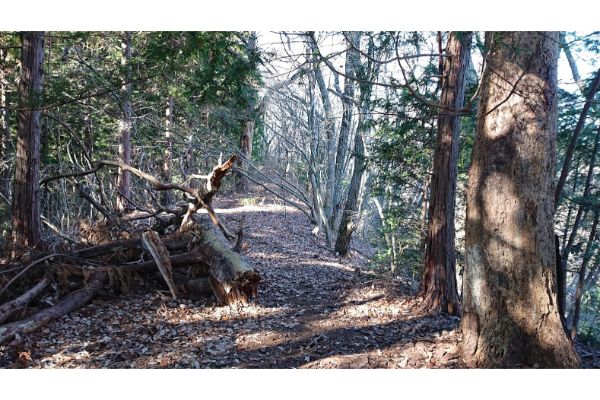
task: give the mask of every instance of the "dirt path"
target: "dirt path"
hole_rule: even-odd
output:
[[[217,201],[223,220],[236,229],[243,213],[247,247],[244,254],[264,278],[260,285],[257,299],[246,308],[216,307],[212,299],[193,301],[172,301],[157,290],[148,289],[114,299],[107,296],[49,325],[41,331],[23,337],[19,346],[0,347],[0,367],[65,368],[145,368],[162,367],[205,368],[382,368],[459,367],[457,319],[443,315],[423,315],[415,311],[413,299],[398,290],[403,284],[366,273],[366,260],[362,256],[341,260],[323,248],[320,241],[310,234],[311,227],[303,214],[261,193],[255,195],[258,204],[241,206],[239,200]]]

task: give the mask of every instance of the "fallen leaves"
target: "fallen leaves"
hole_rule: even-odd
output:
[[[263,277],[256,300],[246,307],[218,307],[213,299],[174,301],[160,294],[144,291],[112,300],[98,299],[85,307],[50,324],[42,330],[22,337],[19,352],[14,353],[14,345],[0,347],[0,366],[39,368],[421,368],[461,367],[458,355],[459,335],[456,331],[458,319],[439,314],[429,315],[418,314],[416,305],[402,284],[369,272],[368,260],[357,254],[350,260],[337,257],[323,249],[320,241],[310,233],[311,227],[301,213],[289,208],[284,212],[268,202],[249,211],[242,206],[237,213],[224,213],[221,218],[230,226],[236,226],[241,212],[245,213],[244,237],[248,242],[243,254]]]

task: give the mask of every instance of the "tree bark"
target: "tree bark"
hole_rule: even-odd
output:
[[[122,91],[122,114],[120,122],[119,144],[118,151],[119,161],[127,165],[131,165],[131,146],[130,139],[132,124],[132,108],[131,97],[132,93],[131,74],[131,68],[130,64],[131,58],[131,32],[127,31],[123,33],[121,46],[122,52],[121,64],[124,69],[125,76],[123,80]],[[117,210],[122,211],[126,210],[129,206],[126,198],[131,198],[130,172],[119,168],[117,182],[117,203],[116,201]]]
[[[227,241],[222,239],[220,234],[215,229],[213,225],[196,213],[193,218],[201,228],[201,235],[200,242],[194,245],[195,250],[204,256],[205,262],[210,266],[209,275],[210,284],[217,299],[223,304],[247,304],[252,297],[256,296],[257,292],[257,285],[261,278],[259,274],[252,268],[248,264],[242,256],[227,246]]]
[[[44,32],[21,32],[22,51],[21,56],[21,75],[19,89],[20,110],[18,114],[18,130],[14,186],[12,204],[12,234],[13,244],[17,247],[33,247],[40,243],[41,237],[41,228],[39,191],[40,161],[41,152],[40,145],[41,130],[40,119],[41,113],[39,109],[43,87]]]
[[[460,134],[460,116],[448,111],[441,110],[438,119],[438,130],[432,175],[427,242],[424,263],[424,276],[421,284],[420,295],[423,299],[422,307],[430,311],[442,311],[452,315],[458,315],[460,311],[455,268],[455,228],[454,224],[457,170]],[[466,74],[468,70],[472,32],[451,32],[447,44],[443,68],[440,105],[446,109],[462,109],[464,101]]]
[[[352,234],[356,228],[358,207],[358,202],[362,178],[366,167],[365,156],[365,148],[361,132],[357,131],[355,135],[354,152],[354,168],[345,205],[339,227],[338,234],[335,245],[335,251],[342,255],[347,255]]]
[[[333,209],[329,219],[330,228],[335,231],[337,225],[338,217],[342,211],[343,193],[342,178],[343,180],[348,148],[348,143],[350,135],[354,102],[356,67],[359,63],[359,59],[360,55],[356,49],[359,47],[360,32],[349,32],[347,40],[350,48],[347,50],[344,74],[345,74],[342,102],[343,111],[337,145],[334,174],[335,178],[335,184],[333,188]]]
[[[8,55],[8,50],[0,47],[0,153],[0,161],[4,161],[9,159],[9,152],[12,146],[11,145],[9,115],[7,104],[6,89],[7,85],[5,65]]]
[[[466,243],[466,264],[463,285],[463,316],[461,322],[463,355],[468,366],[485,367],[578,367],[580,363],[571,343],[562,326],[557,304],[554,234],[553,224],[554,204],[553,198],[557,124],[557,80],[558,32],[491,32],[486,34],[486,46],[489,50],[481,87],[481,95],[478,109],[477,130],[472,157],[467,194]]]

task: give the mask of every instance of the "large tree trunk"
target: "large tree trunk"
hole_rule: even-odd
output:
[[[420,294],[423,298],[423,307],[431,311],[442,311],[452,315],[459,315],[459,304],[455,268],[455,227],[454,222],[458,155],[460,135],[460,116],[452,111],[463,108],[466,77],[470,56],[471,32],[451,32],[449,36],[444,63],[440,106],[444,108],[439,111],[437,142],[434,157],[430,202],[428,231],[424,267],[425,272],[421,285]]]
[[[132,93],[131,74],[131,68],[130,64],[131,58],[131,32],[127,31],[123,33],[121,46],[122,52],[122,56],[121,63],[124,69],[125,76],[123,80],[122,91],[122,114],[120,122],[119,144],[118,151],[119,161],[127,165],[131,165],[131,146],[130,139],[132,124],[132,106],[131,97]],[[130,172],[119,168],[117,182],[117,209],[122,212],[129,207],[126,198],[131,198],[131,186],[130,182],[131,178]]]
[[[20,108],[18,115],[18,129],[15,176],[12,204],[12,234],[13,242],[17,247],[37,245],[41,240],[40,219],[39,186],[40,154],[40,140],[41,132],[39,104],[41,100],[43,84],[44,32],[21,32],[21,39],[22,47],[21,62],[22,68],[19,88]]]
[[[467,193],[466,248],[466,265],[463,284],[463,317],[461,321],[463,336],[463,354],[467,365],[481,367],[576,367],[580,364],[571,342],[563,329],[557,305],[555,255],[553,220],[557,121],[557,82],[558,32],[506,32],[486,34],[486,46],[489,50],[482,83],[478,119]]]

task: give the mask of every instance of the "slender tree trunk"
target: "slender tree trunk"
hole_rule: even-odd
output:
[[[333,115],[333,111],[327,87],[322,72],[318,66],[317,55],[316,57],[317,50],[314,42],[308,41],[314,54],[313,62],[314,66],[314,75],[321,95],[322,103],[325,114],[324,128],[327,142],[327,157],[326,184],[323,202],[326,216],[329,219],[333,213],[333,194],[336,183],[335,176],[336,154],[336,144],[337,137],[335,131],[335,120]],[[326,238],[330,248],[333,244],[333,238]],[[330,229],[328,221],[328,229]]]
[[[122,52],[121,63],[124,69],[125,74],[124,83],[122,87],[122,116],[120,122],[119,147],[118,150],[119,161],[129,165],[131,164],[131,144],[130,139],[132,124],[132,106],[131,97],[132,93],[131,74],[131,68],[130,64],[131,58],[131,32],[127,31],[123,33],[121,46]],[[126,198],[131,198],[131,186],[130,182],[131,178],[130,172],[120,169],[118,171],[117,186],[118,190],[117,199],[117,209],[122,212],[129,207]]]
[[[240,152],[242,156],[238,160],[238,167],[242,172],[246,172],[246,163],[243,159],[252,160],[253,141],[255,122],[257,111],[257,106],[255,100],[250,100],[248,104],[246,118],[242,123],[240,139]],[[253,60],[257,50],[257,38],[254,32],[249,37],[246,50],[250,59]],[[248,190],[248,179],[241,174],[236,175],[236,190],[239,192],[244,192]]]
[[[557,304],[555,245],[553,224],[554,204],[553,199],[557,125],[557,63],[559,50],[557,32],[494,32],[486,34],[486,46],[489,50],[482,82],[477,124],[477,136],[474,143],[467,196],[466,239],[466,264],[464,278],[461,328],[463,335],[463,355],[468,366],[487,367],[578,367],[580,363],[571,343],[562,326]]]
[[[585,103],[567,148],[560,176],[556,187],[555,198],[555,207],[558,207],[560,202],[562,193],[569,171],[575,149],[580,134],[585,124],[586,119],[593,100],[600,87],[600,68],[596,73],[596,75],[593,81]]]
[[[351,130],[355,87],[356,67],[359,63],[359,53],[356,49],[359,47],[360,32],[349,32],[347,40],[350,47],[347,51],[346,57],[344,86],[342,102],[343,111],[338,140],[335,161],[335,168],[334,172],[335,180],[335,184],[333,188],[333,210],[329,220],[330,228],[335,231],[339,217],[342,211],[343,195],[344,193],[342,183],[347,159],[348,145]]]
[[[335,245],[335,250],[341,255],[347,255],[352,234],[356,228],[357,224],[357,218],[356,214],[358,210],[358,204],[361,182],[366,167],[365,156],[365,148],[361,132],[358,129],[355,135],[354,150],[354,168],[350,184],[348,191],[348,195],[342,215],[338,231],[338,234]]]
[[[40,178],[40,161],[41,113],[39,109],[43,87],[44,32],[21,32],[21,73],[19,89],[19,104],[21,109],[18,113],[18,126],[15,175],[12,205],[12,236],[14,247],[33,247],[41,242],[39,184]]]
[[[560,45],[568,61],[572,74],[573,78],[579,89],[581,94],[585,97],[585,87],[581,78],[574,58],[570,50],[570,48],[566,41],[565,32],[560,32],[559,36],[560,38]]]
[[[9,152],[11,147],[9,117],[9,113],[7,108],[6,87],[8,82],[6,80],[5,73],[6,73],[4,68],[7,57],[8,50],[0,47],[0,131],[0,161],[9,160]]]
[[[581,223],[584,219],[584,213],[586,209],[585,205],[580,205],[577,212],[569,238],[561,256],[561,267],[562,271],[567,271],[569,257],[576,239]],[[588,198],[590,195],[593,182],[594,173],[594,169],[598,152],[600,151],[600,127],[596,134],[594,147],[591,156],[585,183],[584,185],[583,198]]]
[[[421,284],[420,295],[423,299],[423,307],[431,311],[442,311],[452,315],[459,315],[459,304],[455,268],[455,228],[454,224],[458,153],[460,134],[460,116],[447,110],[463,108],[466,76],[470,56],[471,32],[451,32],[448,40],[444,62],[440,105],[445,108],[440,111],[438,122],[438,131],[432,175],[427,243],[424,264],[424,277]]]
[[[570,337],[575,342],[580,316],[581,301],[584,290],[584,282],[588,266],[592,256],[594,240],[595,240],[600,213],[596,211],[594,214],[593,224],[590,232],[582,262],[582,264],[579,273],[578,282],[576,290],[572,324],[570,330]]]
[[[164,132],[165,140],[164,158],[163,167],[163,180],[167,182],[171,181],[172,152],[172,138],[171,138],[173,126],[173,121],[174,101],[173,96],[168,96],[165,112],[165,134]],[[166,205],[170,204],[172,199],[170,191],[166,191],[163,195],[163,203]]]

